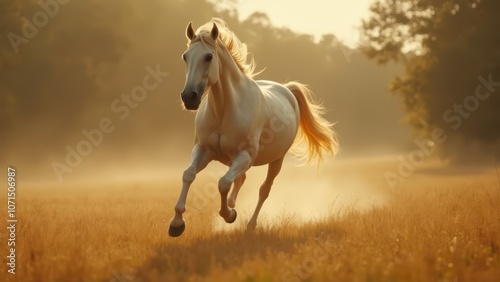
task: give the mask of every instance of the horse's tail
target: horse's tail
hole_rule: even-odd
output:
[[[334,125],[327,120],[323,116],[325,109],[322,104],[314,100],[314,95],[307,85],[296,82],[289,82],[284,85],[293,93],[298,103],[300,114],[300,130],[296,141],[292,149],[293,152],[300,157],[307,160],[308,163],[317,156],[319,163],[325,153],[335,156],[339,146],[337,136],[332,127]]]

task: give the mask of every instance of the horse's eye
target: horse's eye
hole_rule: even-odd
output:
[[[186,60],[186,55],[184,54],[183,53],[182,58],[185,62]]]
[[[206,61],[209,62],[213,59],[213,54],[209,53],[211,54],[207,54],[205,58]]]

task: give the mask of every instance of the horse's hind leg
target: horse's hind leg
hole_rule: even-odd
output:
[[[237,178],[234,182],[234,186],[232,191],[228,199],[228,205],[230,208],[234,208],[235,206],[236,199],[240,189],[242,186],[246,178],[246,174],[244,173],[241,177]]]
[[[281,169],[284,158],[283,157],[269,164],[267,176],[259,191],[259,197],[258,202],[253,215],[249,221],[247,225],[247,230],[251,231],[255,229],[257,222],[257,218],[262,207],[264,202],[268,197],[274,180],[279,173]]]

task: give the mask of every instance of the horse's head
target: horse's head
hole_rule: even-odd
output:
[[[187,110],[197,110],[201,102],[203,94],[210,86],[216,84],[219,78],[219,65],[217,57],[217,39],[219,35],[219,30],[214,22],[211,32],[201,31],[196,35],[191,23],[189,23],[186,29],[186,36],[189,41],[187,50],[183,53],[182,57],[186,65],[186,79],[183,91],[181,92],[181,96],[184,106]]]

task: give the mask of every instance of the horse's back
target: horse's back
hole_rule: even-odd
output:
[[[295,113],[299,114],[299,108],[298,103],[292,92],[288,88],[282,84],[273,81],[265,80],[259,80],[255,82],[260,88],[269,108],[274,111],[278,108],[286,108],[290,107]]]

